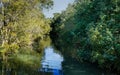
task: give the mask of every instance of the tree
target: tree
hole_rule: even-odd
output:
[[[120,11],[120,1],[118,0],[83,0],[77,0],[72,4],[74,5],[68,6],[68,7],[65,11],[61,13],[59,17],[62,20],[58,20],[61,22],[56,22],[56,20],[53,21],[54,26],[58,28],[59,30],[58,32],[56,29],[56,34],[60,36],[54,40],[58,42],[54,43],[60,48],[61,48],[64,54],[68,53],[69,56],[74,58],[78,60],[86,60],[92,63],[96,63],[100,65],[99,66],[103,68],[107,68],[111,70],[120,70],[119,66],[118,66],[120,61],[118,60],[120,57],[120,51],[118,48],[120,47],[119,43],[120,45],[120,31],[119,33],[120,27],[120,21],[119,23],[120,17],[119,19],[120,13],[119,15]],[[58,27],[62,26],[63,25],[65,26],[61,29]]]
[[[45,0],[47,1],[39,0],[1,0],[0,3],[0,21],[0,51],[1,57],[10,57],[18,54],[22,52],[27,53],[27,51],[31,52],[32,49],[34,52],[32,44],[35,42],[34,40],[39,37],[39,40],[43,40],[41,39],[48,35],[51,29],[49,23],[49,22],[44,16],[42,12],[42,8],[46,8],[47,6],[47,9],[53,5],[53,1],[51,0]],[[40,46],[40,44],[37,45]]]

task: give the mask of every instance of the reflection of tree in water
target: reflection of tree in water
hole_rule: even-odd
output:
[[[33,59],[30,60],[33,61],[34,60],[34,64],[31,64],[33,63],[29,61],[27,61],[31,63],[26,63],[24,61],[24,63],[20,61],[13,59],[12,59],[7,62],[4,61],[0,63],[0,74],[3,75],[35,75],[33,74],[38,75],[39,75],[39,74],[37,70],[40,66],[40,64],[38,64],[38,61],[41,61],[37,59],[38,60]],[[29,57],[28,59],[30,59]],[[31,58],[32,58],[32,57],[31,56]],[[36,61],[36,62],[35,63],[35,61]]]

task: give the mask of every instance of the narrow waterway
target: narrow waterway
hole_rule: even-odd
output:
[[[63,57],[57,50],[56,52],[52,46],[45,48],[44,53],[44,55],[41,62],[42,68],[39,70],[43,72],[43,75],[48,75],[45,73],[49,73],[51,75],[63,75],[62,72],[62,67]]]
[[[60,50],[55,50],[57,49],[53,46],[48,46],[44,48],[44,50],[41,60],[39,59],[35,59],[38,57],[31,56],[33,55],[28,56],[25,58],[25,55],[24,58],[22,54],[22,56],[24,60],[26,59],[27,61],[27,64],[26,62],[22,63],[21,63],[18,61],[14,60],[14,63],[12,63],[11,66],[9,62],[4,63],[6,64],[1,64],[0,67],[0,75],[116,75],[105,71],[106,70],[102,70],[94,65],[89,63],[83,62],[82,63],[78,62],[73,59],[69,58],[64,58],[64,56],[58,51]],[[32,59],[29,61],[33,60],[35,62],[32,62],[33,64],[28,63],[29,62],[28,59]],[[36,66],[35,64],[38,60],[38,65]],[[18,54],[19,58],[21,58],[20,54],[19,56]],[[36,68],[37,66],[37,70]],[[31,57],[33,58],[30,58]]]
[[[72,59],[68,58],[64,59],[60,52],[56,50],[55,49],[54,47],[50,46],[46,48],[45,48],[43,57],[41,62],[42,66],[41,70],[40,68],[41,74],[42,75],[114,75],[109,73],[108,73],[105,71],[104,71],[93,65],[88,63],[79,63],[76,61]]]

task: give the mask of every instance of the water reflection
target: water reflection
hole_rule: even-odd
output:
[[[29,63],[25,64],[27,63],[23,63],[21,62],[20,64],[20,61],[17,62],[15,59],[13,63],[12,61],[12,64],[9,62],[4,63],[4,65],[1,61],[0,64],[0,75],[116,75],[114,74],[108,73],[102,70],[101,70],[95,66],[88,63],[79,63],[76,61],[72,59],[66,58],[63,59],[63,57],[57,50],[56,51],[54,47],[50,46],[49,46],[45,48],[43,56],[42,55],[42,59],[41,62],[39,58],[36,58],[40,56],[35,56],[37,57],[30,55],[20,55],[25,57],[19,57],[19,60],[21,59],[21,60],[26,58],[27,60],[25,61],[33,61],[31,65]],[[41,65],[41,67],[37,65],[35,66],[35,62],[37,64],[37,60],[39,65],[40,63]],[[37,66],[38,67],[37,69],[35,68]],[[17,56],[16,58],[18,59]],[[19,54],[18,56],[20,56]]]
[[[55,49],[51,46],[46,48],[45,49],[45,50],[43,58],[41,62],[42,66],[43,67],[39,70],[42,72],[45,73],[51,73],[49,75],[62,75],[62,64],[63,58],[61,54],[53,50]],[[45,74],[47,75],[49,74]]]
[[[67,59],[63,62],[62,66],[63,64],[63,69],[64,75],[115,75],[117,74],[113,74],[109,72],[106,72],[106,70],[103,70],[94,65],[87,62],[80,62],[76,61],[73,59],[65,58]]]
[[[79,63],[73,59],[65,58],[63,62],[63,57],[58,51],[57,53],[55,49],[54,51],[55,48],[51,46],[46,48],[45,49],[45,50],[43,58],[41,62],[42,66],[42,69],[40,69],[41,73],[41,75],[64,75],[62,74],[67,75],[114,75],[116,74],[112,74],[107,72],[100,69],[94,65],[87,63],[83,62],[85,63],[80,63],[79,61]]]

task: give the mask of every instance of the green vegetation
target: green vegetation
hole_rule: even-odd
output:
[[[9,62],[13,62],[12,63],[15,67],[18,63],[31,67],[29,66],[40,67],[36,65],[39,65],[43,49],[42,49],[44,45],[41,44],[44,43],[45,40],[51,40],[47,38],[51,29],[50,26],[50,20],[45,18],[42,12],[43,7],[44,8],[48,8],[47,9],[52,7],[53,3],[53,1],[51,0],[0,0],[1,4],[0,5],[0,63],[2,59],[3,60],[2,63],[5,64]],[[5,66],[4,64],[3,69],[8,66],[6,65]],[[49,41],[48,45],[50,43]]]
[[[22,71],[21,67],[25,68],[27,71],[32,70],[37,71],[33,69],[39,68],[40,64],[41,57],[43,53],[44,48],[50,45],[51,41],[49,35],[49,33],[56,47],[60,49],[65,56],[68,56],[81,62],[82,61],[88,61],[92,63],[95,63],[99,65],[99,67],[106,69],[107,68],[108,70],[120,72],[120,18],[120,0],[75,0],[74,4],[69,4],[67,9],[61,13],[55,13],[53,18],[51,19],[47,19],[43,14],[42,10],[51,8],[53,5],[53,1],[51,0],[0,0],[0,64],[4,64],[0,66],[1,68],[2,66],[2,75],[4,75],[4,70],[9,69],[9,68],[14,70],[13,71],[19,67]]]
[[[80,61],[89,61],[89,62],[98,64],[101,68],[106,68],[112,71],[115,71],[120,72],[120,30],[120,0],[76,0],[74,3],[69,5],[67,9],[60,14],[58,13],[54,14],[53,20],[52,21],[51,26],[53,29],[51,32],[51,37],[56,46],[61,50],[65,56],[69,56]]]

